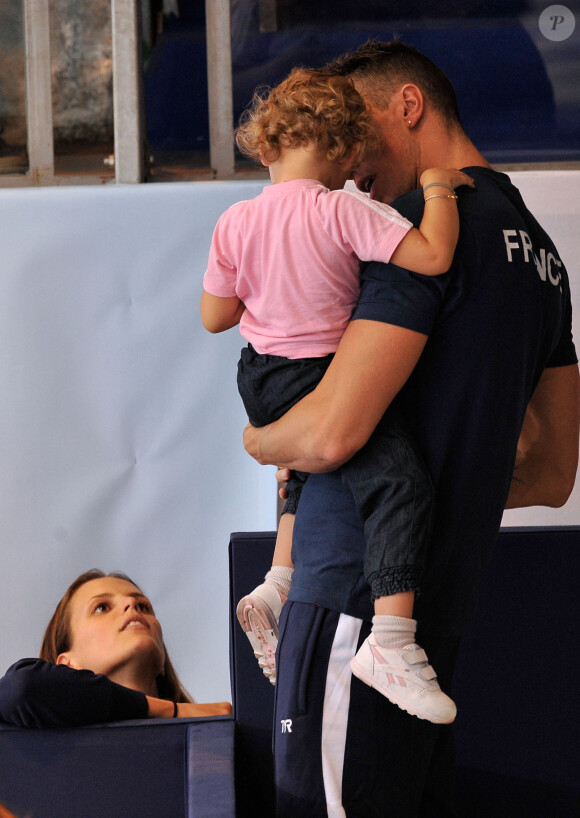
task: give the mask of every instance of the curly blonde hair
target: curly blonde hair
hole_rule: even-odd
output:
[[[380,137],[362,98],[348,77],[333,76],[320,69],[294,68],[286,79],[272,89],[260,88],[255,92],[252,104],[244,113],[236,133],[236,143],[242,154],[258,161],[273,162],[279,157],[281,148],[297,148],[313,143],[326,153],[328,160],[349,160],[354,164],[379,151]]]

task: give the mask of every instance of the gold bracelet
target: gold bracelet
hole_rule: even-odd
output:
[[[458,199],[458,196],[456,194],[450,195],[452,194],[432,194],[424,199],[425,203],[426,202],[430,199],[435,198],[441,198]]]
[[[434,183],[430,183],[423,187],[423,191],[425,191],[429,188],[433,186],[440,186],[445,188],[454,193],[454,188],[453,188],[449,185],[445,183],[432,182]]]

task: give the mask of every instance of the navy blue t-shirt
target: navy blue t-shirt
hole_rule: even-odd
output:
[[[511,480],[518,438],[526,408],[544,367],[574,364],[577,360],[572,339],[570,294],[567,272],[551,240],[525,206],[520,195],[507,176],[486,168],[475,167],[464,169],[475,179],[476,189],[459,188],[460,236],[451,271],[439,277],[420,276],[391,264],[369,263],[362,272],[360,300],[352,318],[375,320],[415,330],[428,336],[425,351],[397,400],[419,444],[436,488],[434,529],[420,595],[414,609],[422,627],[457,636],[473,614],[478,580],[495,544]],[[303,492],[294,530],[293,555],[295,567],[290,598],[369,619],[372,614],[370,595],[363,574],[364,536],[350,494],[343,488],[339,471],[310,477]],[[419,189],[393,203],[401,213],[418,225],[423,214],[423,194]]]

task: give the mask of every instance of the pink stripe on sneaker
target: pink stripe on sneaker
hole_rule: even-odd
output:
[[[370,644],[370,649],[376,661],[380,663],[381,664],[387,664],[386,660],[377,649],[374,645]]]

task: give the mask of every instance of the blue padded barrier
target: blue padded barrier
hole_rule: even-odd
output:
[[[458,708],[456,739],[460,773],[458,781],[460,798],[465,807],[464,818],[488,818],[492,815],[534,818],[564,818],[580,814],[580,720],[577,715],[578,683],[580,668],[577,649],[580,612],[577,581],[580,574],[580,527],[550,527],[542,528],[503,528],[480,592],[477,613],[465,635],[454,680],[454,695]]]
[[[121,722],[110,725],[63,729],[20,729],[4,725],[0,726],[0,801],[19,818],[137,818],[234,818],[233,749],[234,721],[232,717],[214,717],[209,719],[157,719]]]
[[[248,641],[237,621],[235,610],[238,600],[261,582],[265,574],[270,568],[276,532],[232,533],[229,550],[230,564],[230,590],[231,624],[230,644],[233,706],[236,719],[235,760],[237,818],[256,818],[256,797],[260,798],[260,809],[259,818],[274,818],[273,762],[271,753],[274,688],[263,675],[257,664]]]
[[[232,719],[226,721],[196,720],[188,726],[188,818],[232,818],[235,814],[234,759],[234,734]]]
[[[455,676],[454,696],[459,709],[455,729],[458,765],[458,805],[460,818],[564,818],[580,814],[580,786],[578,778],[580,738],[580,721],[577,716],[577,681],[580,676],[577,656],[579,609],[577,588],[580,564],[580,527],[502,529],[482,586],[476,616],[464,636]],[[236,749],[236,779],[238,790],[238,818],[255,816],[255,800],[244,795],[267,792],[269,799],[259,818],[274,816],[271,775],[271,732],[273,691],[262,675],[235,617],[235,603],[258,583],[269,568],[274,546],[274,533],[235,533],[230,538],[232,625],[232,686],[237,718]]]

